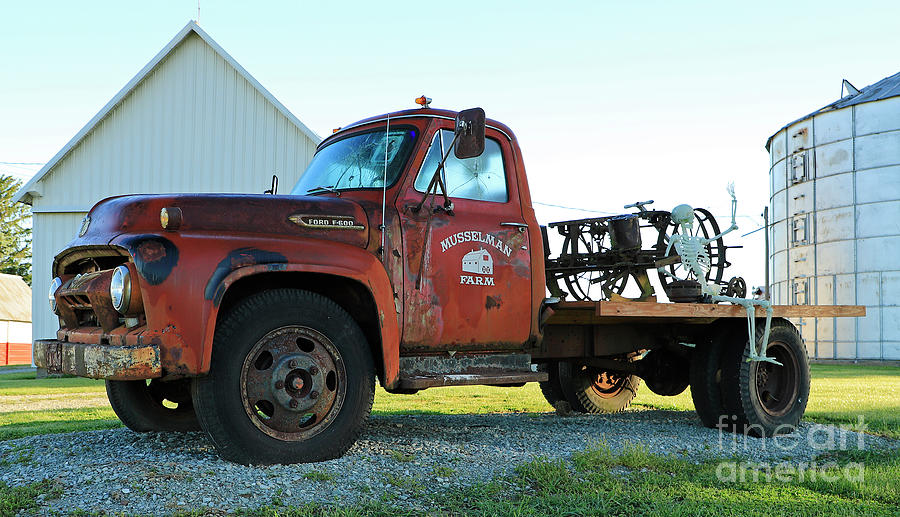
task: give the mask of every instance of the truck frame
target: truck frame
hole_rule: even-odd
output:
[[[421,108],[367,118],[343,128],[324,140],[291,195],[133,195],[105,199],[92,208],[75,239],[54,259],[50,304],[61,324],[56,339],[34,341],[34,362],[49,371],[105,379],[110,403],[126,426],[138,432],[205,430],[222,457],[245,465],[318,461],[341,456],[358,437],[372,407],[375,379],[390,393],[411,393],[438,385],[518,385],[538,381],[548,402],[562,410],[591,413],[620,411],[628,406],[642,379],[655,394],[674,395],[690,388],[702,425],[765,436],[793,431],[804,412],[809,391],[808,358],[799,333],[786,317],[865,315],[863,306],[775,307],[769,342],[748,342],[747,318],[742,307],[701,303],[656,303],[654,299],[628,301],[607,291],[603,299],[567,298],[560,288],[547,297],[548,270],[558,279],[568,265],[548,258],[545,238],[534,214],[521,151],[512,130],[475,109],[456,112],[429,108],[426,98]],[[749,361],[751,348],[773,355],[781,365]]]

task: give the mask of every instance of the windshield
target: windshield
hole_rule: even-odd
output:
[[[416,135],[416,130],[408,127],[392,128],[387,136],[384,129],[357,134],[338,140],[319,150],[291,192],[296,195],[329,191],[351,189],[382,188],[386,183],[388,187],[396,181],[412,149]]]

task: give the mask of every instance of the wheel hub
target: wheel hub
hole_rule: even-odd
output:
[[[780,362],[783,366],[766,363],[756,363],[754,374],[755,378],[756,396],[761,408],[770,415],[776,417],[784,415],[793,407],[793,403],[800,391],[800,367],[797,359],[786,344],[777,341],[769,344],[766,350],[767,355],[771,356]]]
[[[325,428],[340,410],[346,391],[346,375],[343,363],[334,345],[326,336],[311,328],[295,326],[290,326],[271,331],[257,342],[246,357],[241,373],[242,399],[245,411],[255,426],[270,436],[285,440],[301,440],[313,435]]]
[[[594,375],[594,379],[592,383],[592,388],[600,397],[607,398],[611,398],[620,392],[624,384],[626,378],[615,372],[599,371]]]
[[[284,409],[294,412],[303,412],[313,407],[317,403],[318,393],[322,392],[325,384],[325,377],[313,357],[304,353],[285,354],[272,369],[270,384],[270,393],[274,400]]]

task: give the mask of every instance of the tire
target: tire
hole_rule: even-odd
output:
[[[565,361],[559,361],[557,370],[561,390],[573,411],[584,413],[613,413],[621,411],[628,407],[635,396],[641,381],[636,375],[620,374],[573,364]]]
[[[153,380],[120,381],[106,380],[106,389],[109,402],[119,419],[130,429],[136,432],[185,432],[201,430],[192,403],[190,387],[191,379],[165,381]]]
[[[239,302],[220,323],[216,331],[209,375],[195,379],[192,393],[200,424],[210,437],[221,457],[237,463],[263,465],[322,461],[339,457],[351,447],[363,429],[373,403],[375,371],[368,344],[360,328],[350,315],[334,302],[320,295],[296,289],[279,289],[258,293]]]
[[[799,424],[807,406],[810,384],[809,363],[806,349],[796,328],[787,320],[777,318],[772,320],[769,341],[766,354],[781,362],[783,366],[765,362],[749,362],[749,341],[745,333],[740,333],[741,338],[730,343],[723,349],[722,378],[736,381],[722,383],[723,405],[732,423],[731,431],[758,436],[772,436],[792,433]],[[757,349],[761,349],[764,324],[758,324],[756,329]]]
[[[727,412],[724,405],[721,388],[722,371],[721,364],[722,350],[733,336],[727,333],[720,333],[712,342],[699,344],[692,353],[689,374],[690,391],[696,412],[704,426],[710,428],[718,427],[727,421]]]
[[[555,408],[557,403],[561,400],[565,400],[565,396],[560,385],[558,376],[557,365],[555,362],[551,362],[538,365],[538,371],[547,372],[549,377],[547,381],[539,382],[540,389],[546,401]]]

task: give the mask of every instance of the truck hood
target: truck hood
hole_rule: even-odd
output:
[[[165,208],[170,215],[170,224],[178,222],[180,210],[180,225],[171,231],[180,233],[231,234],[256,234],[262,237],[305,237],[336,241],[365,248],[368,242],[369,231],[366,213],[360,205],[353,201],[328,197],[219,194],[173,194],[169,195],[131,195],[105,199],[94,206],[82,224],[78,237],[68,247],[109,242],[118,235],[156,233],[164,232],[160,219],[161,210]]]

